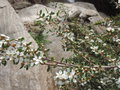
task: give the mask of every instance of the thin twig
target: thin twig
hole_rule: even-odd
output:
[[[53,61],[46,59],[48,62],[43,63],[42,65],[48,65],[52,66],[65,67],[76,67],[77,68],[81,66],[79,65],[72,64],[59,62],[57,61]],[[116,66],[105,66],[95,65],[93,66],[84,66],[80,68],[96,68],[107,69],[111,69],[119,66],[114,65]]]

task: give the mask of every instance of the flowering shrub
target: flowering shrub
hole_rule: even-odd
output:
[[[65,59],[60,62],[65,63],[67,63],[67,69],[65,68],[56,73],[55,81],[56,80],[58,85],[63,86],[65,85],[66,87],[70,85],[75,87],[77,83],[77,87],[81,88],[81,90],[92,89],[118,89],[120,82],[118,85],[119,80],[118,80],[120,73],[120,69],[119,71],[120,65],[120,24],[117,24],[117,27],[115,22],[110,20],[105,22],[101,22],[101,25],[105,27],[106,27],[106,31],[104,31],[105,33],[100,34],[95,32],[94,28],[91,27],[93,26],[89,24],[85,24],[84,26],[80,23],[81,19],[77,17],[73,18],[68,18],[68,16],[66,12],[62,11],[54,14],[59,17],[55,18],[51,16],[55,15],[50,13],[48,16],[41,17],[43,16],[41,12],[40,17],[40,18],[44,18],[44,21],[42,22],[47,22],[44,27],[47,25],[49,25],[51,26],[50,31],[55,32],[58,36],[62,37],[62,42],[64,43],[63,48],[64,50],[73,52],[75,54],[69,59]],[[69,79],[70,71],[69,71],[66,69],[74,70],[75,72],[73,77],[72,78],[74,79]],[[65,14],[61,19],[61,16],[58,16],[62,13],[66,13]]]
[[[27,69],[31,66],[38,65],[36,64],[43,63],[42,59],[44,56],[44,54],[41,50],[40,52],[37,48],[36,50],[31,48],[31,46],[30,48],[31,43],[24,43],[23,40],[25,39],[21,38],[16,40],[12,39],[12,41],[9,37],[2,34],[0,34],[0,64],[6,65],[7,63],[7,61],[11,61],[15,64],[18,64],[19,62],[21,63],[21,67],[19,68],[23,68],[23,67]]]
[[[54,78],[56,82],[56,85],[61,86],[59,87],[66,86],[63,88],[69,88],[70,86],[80,88],[78,89],[85,90],[102,90],[106,89],[111,90],[119,90],[120,86],[120,34],[120,26],[115,26],[114,21],[104,22],[100,24],[106,27],[106,29],[105,33],[101,34],[96,33],[92,27],[91,25],[87,24],[84,27],[80,22],[80,18],[77,17],[73,18],[68,18],[67,14],[61,18],[62,17],[58,15],[62,12],[54,13],[52,12],[47,16],[45,16],[40,10],[40,18],[42,18],[42,22],[41,20],[37,21],[38,22],[45,28],[47,25],[51,25],[50,31],[55,32],[58,36],[62,37],[63,43],[64,43],[63,48],[64,50],[73,52],[74,53],[72,57],[72,58],[67,59],[63,59],[60,61],[50,59],[46,57],[46,50],[41,46],[40,48],[36,49],[32,49],[31,47],[31,43],[24,43],[23,40],[25,39],[21,38],[16,40],[12,39],[12,40],[7,36],[0,34],[0,64],[6,65],[8,61],[12,61],[14,65],[15,64],[21,64],[20,68],[24,68],[28,69],[29,67],[34,66],[40,64],[45,65],[62,67],[60,71],[56,72],[56,76]],[[55,18],[51,17],[55,14],[59,17]],[[62,13],[64,13],[63,10]]]

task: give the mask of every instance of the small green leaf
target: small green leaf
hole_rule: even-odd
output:
[[[56,13],[52,12],[51,11],[50,15],[54,15]]]
[[[41,17],[42,11],[42,10],[40,10],[39,14]]]
[[[42,15],[42,19],[45,15],[45,14],[44,12]]]
[[[51,68],[49,65],[47,68],[47,72],[49,72]]]
[[[22,61],[20,69],[22,69],[24,67],[25,63],[23,62]]]
[[[5,60],[3,60],[2,63],[5,67],[7,65],[7,61]]]
[[[32,44],[32,42],[30,42],[26,45],[28,46]]]

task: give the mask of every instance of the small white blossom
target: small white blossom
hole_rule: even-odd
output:
[[[73,70],[70,72],[69,79],[72,79],[75,74],[75,71]]]
[[[119,32],[120,30],[120,28],[116,28],[118,29]]]
[[[56,74],[55,78],[63,79],[62,78],[62,73],[63,75],[62,70],[58,71],[60,72],[56,72]]]
[[[98,48],[98,46],[89,47],[93,50],[97,50]]]
[[[77,80],[75,79],[72,80],[74,81],[72,82],[77,83]]]
[[[77,76],[75,74],[75,70],[72,69],[70,72],[70,69],[68,69],[63,71],[61,70],[58,71],[60,72],[56,72],[55,80],[58,80],[58,82],[61,81],[65,80],[64,83],[64,84],[68,84],[70,81],[74,81],[72,82],[75,83],[77,82],[76,78]],[[58,83],[57,82],[57,84],[58,84]]]
[[[108,27],[107,30],[108,31],[114,32],[116,30],[114,28],[110,27]]]
[[[64,82],[60,81],[55,82],[58,83],[56,84],[60,86],[64,85]]]
[[[36,65],[40,63],[43,63],[42,58],[41,56],[37,57],[36,55],[33,59],[34,60]]]
[[[98,86],[99,89],[101,89],[101,86]]]
[[[69,75],[68,77],[68,72],[64,71],[62,75],[62,78],[66,80],[67,78],[68,80]]]
[[[120,88],[120,76],[116,82],[117,85],[118,83],[118,88]]]
[[[108,44],[104,43],[103,46],[106,46]]]
[[[94,42],[94,40],[90,40],[90,42]]]
[[[85,36],[85,39],[89,39],[89,37],[87,36]]]

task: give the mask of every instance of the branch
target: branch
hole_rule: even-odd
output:
[[[42,65],[48,65],[52,66],[65,67],[76,67],[76,68],[81,66],[79,65],[72,64],[59,62],[56,61],[52,61],[47,59],[48,62],[43,63]],[[84,66],[81,68],[92,68],[90,67],[95,68],[107,69],[111,69],[119,66],[113,65],[115,66],[105,66],[95,65],[93,66]]]

